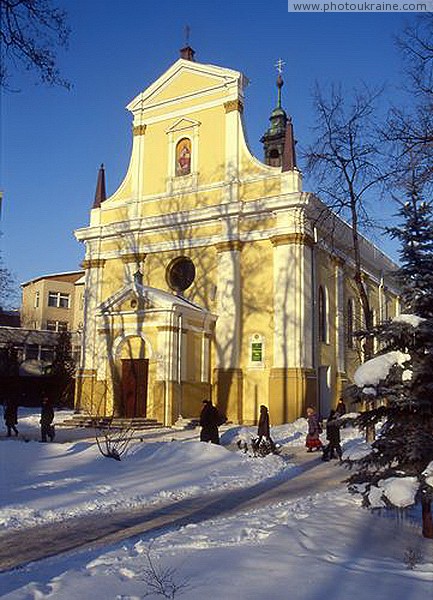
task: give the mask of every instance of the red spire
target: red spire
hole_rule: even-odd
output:
[[[282,172],[293,170],[297,167],[296,162],[295,142],[294,137],[293,130],[293,126],[290,116],[287,122],[285,135],[283,155],[282,162]]]
[[[104,164],[101,164],[98,174],[97,184],[93,206],[92,208],[100,208],[102,201],[103,203],[106,199],[105,176]]]

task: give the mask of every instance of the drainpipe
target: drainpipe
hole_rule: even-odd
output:
[[[178,314],[178,337],[177,360],[177,369],[179,390],[178,413],[178,417],[181,417],[183,396],[182,389],[182,333],[183,319],[182,314]]]
[[[383,276],[383,272],[381,272],[379,287],[379,306],[380,322],[384,322],[383,298],[384,280]]]
[[[169,395],[168,388],[171,375],[172,365],[172,356],[171,349],[172,345],[173,327],[173,312],[170,312],[169,324],[169,328],[167,338],[167,342],[165,350],[167,359],[167,366],[165,379],[164,392],[164,425],[167,426],[169,425]]]

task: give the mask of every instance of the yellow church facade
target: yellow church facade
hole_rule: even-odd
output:
[[[302,176],[290,154],[278,161],[278,151],[271,147],[266,165],[253,156],[246,143],[242,116],[246,79],[240,72],[191,60],[194,55],[186,53],[127,106],[133,116],[133,145],[128,171],[117,192],[106,198],[102,171],[89,225],[76,231],[76,238],[85,244],[85,287],[83,348],[76,388],[76,407],[89,414],[155,418],[169,426],[180,417],[198,417],[203,399],[210,398],[234,423],[256,423],[261,403],[269,407],[272,424],[291,421],[304,414],[307,406],[315,406],[324,413],[334,406],[344,384],[349,380],[360,358],[350,333],[360,321],[360,304],[354,283],[349,226],[330,212],[315,195],[302,190]],[[398,312],[398,297],[387,275],[396,266],[370,242],[362,240],[362,258],[369,295],[377,320]]]

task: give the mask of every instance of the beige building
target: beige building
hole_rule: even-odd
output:
[[[33,279],[22,284],[21,324],[22,328],[53,331],[74,331],[82,327],[83,315],[83,301],[84,271],[74,271],[62,273],[45,275]]]
[[[260,404],[268,405],[273,424],[292,420],[305,413],[306,405],[315,405],[324,413],[333,405],[360,358],[351,333],[360,322],[360,305],[354,281],[349,228],[313,194],[302,190],[302,175],[296,165],[292,124],[281,106],[281,77],[278,81],[278,103],[270,118],[270,126],[263,137],[265,164],[252,155],[246,143],[242,113],[247,79],[238,71],[194,61],[191,47],[183,48],[180,59],[127,105],[133,117],[133,143],[129,168],[118,190],[107,199],[102,167],[89,225],[76,231],[76,238],[85,245],[85,287],[82,360],[77,377],[76,406],[90,413],[154,417],[169,425],[179,417],[197,417],[203,398],[210,397],[233,422],[256,423]],[[365,279],[377,319],[398,310],[398,298],[388,275],[396,266],[366,239],[361,242]]]

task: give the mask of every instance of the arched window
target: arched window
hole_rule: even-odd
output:
[[[318,295],[318,322],[319,340],[322,342],[328,342],[328,316],[327,295],[326,291],[323,286],[319,286]]]
[[[353,337],[354,329],[354,303],[352,298],[348,300],[347,307],[347,344],[348,348],[354,348],[354,341]]]
[[[176,167],[175,171],[177,176],[182,176],[191,174],[191,140],[188,138],[183,138],[177,143],[176,148],[175,156],[176,162]]]

